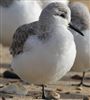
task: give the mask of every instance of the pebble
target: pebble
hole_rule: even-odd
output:
[[[22,85],[18,83],[19,84],[10,84],[2,88],[1,91],[7,93],[15,94],[20,95],[24,95],[24,96],[29,92],[22,86],[24,85]]]
[[[82,90],[82,87],[80,86],[75,89],[77,90]]]
[[[2,84],[0,84],[0,88],[3,88],[5,86]]]
[[[70,92],[65,92],[65,94],[70,94]]]
[[[78,75],[75,75],[70,78],[77,80],[78,80],[82,79],[82,77]]]
[[[62,89],[57,88],[56,91],[62,91]]]
[[[46,91],[46,98],[52,100],[50,99],[59,100],[60,98],[60,94],[55,91]]]
[[[79,94],[81,92],[77,91],[75,92]]]

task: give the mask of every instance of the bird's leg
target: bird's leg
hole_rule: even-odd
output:
[[[84,76],[85,78],[85,72],[83,72],[83,77],[82,75],[81,82],[78,84],[71,84],[74,86],[83,86]]]
[[[75,84],[72,86],[81,86],[90,87],[90,85],[88,85],[84,84],[85,72],[83,72],[83,75],[80,83],[75,85]]]
[[[84,82],[85,72],[83,72],[83,75],[80,85],[87,87],[90,87],[90,85],[88,85],[84,84]]]
[[[81,86],[90,87],[90,85],[88,85],[84,84],[85,72],[83,72],[83,74],[80,84],[77,86]]]
[[[83,72],[83,75],[81,81],[78,85],[79,86],[83,86],[84,84],[83,85],[85,74],[85,72]]]
[[[81,82],[78,84],[72,84],[72,86],[82,86],[84,80],[85,72],[83,72],[83,75],[81,79],[80,78]]]
[[[42,85],[42,99],[45,99],[45,90],[44,89],[45,87],[42,83],[41,87]]]

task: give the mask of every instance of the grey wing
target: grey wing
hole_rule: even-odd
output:
[[[12,56],[14,56],[20,54],[22,51],[23,53],[23,48],[24,44],[28,37],[28,36],[33,34],[34,35],[35,34],[33,26],[33,24],[38,23],[36,22],[33,23],[24,25],[18,28],[14,34],[13,37],[12,43],[10,48],[10,52]]]

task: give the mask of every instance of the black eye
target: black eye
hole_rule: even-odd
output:
[[[60,15],[61,17],[65,18],[66,17],[64,13]]]

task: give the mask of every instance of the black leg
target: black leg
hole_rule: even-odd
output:
[[[85,72],[83,72],[83,75],[80,83],[75,85],[72,86],[81,86],[90,87],[89,85],[84,84]]]
[[[72,86],[82,86],[83,84],[84,79],[85,75],[85,72],[83,72],[83,77],[82,75],[81,82],[78,84],[72,84]]]
[[[83,72],[83,75],[81,81],[78,85],[79,86],[83,86],[83,84],[85,76],[85,72]]]
[[[86,87],[90,87],[90,85],[88,85],[84,84],[85,72],[83,72],[83,76],[81,81],[81,85]]]
[[[45,86],[44,85],[40,85],[42,86],[42,99],[45,99],[45,89],[44,91]]]

